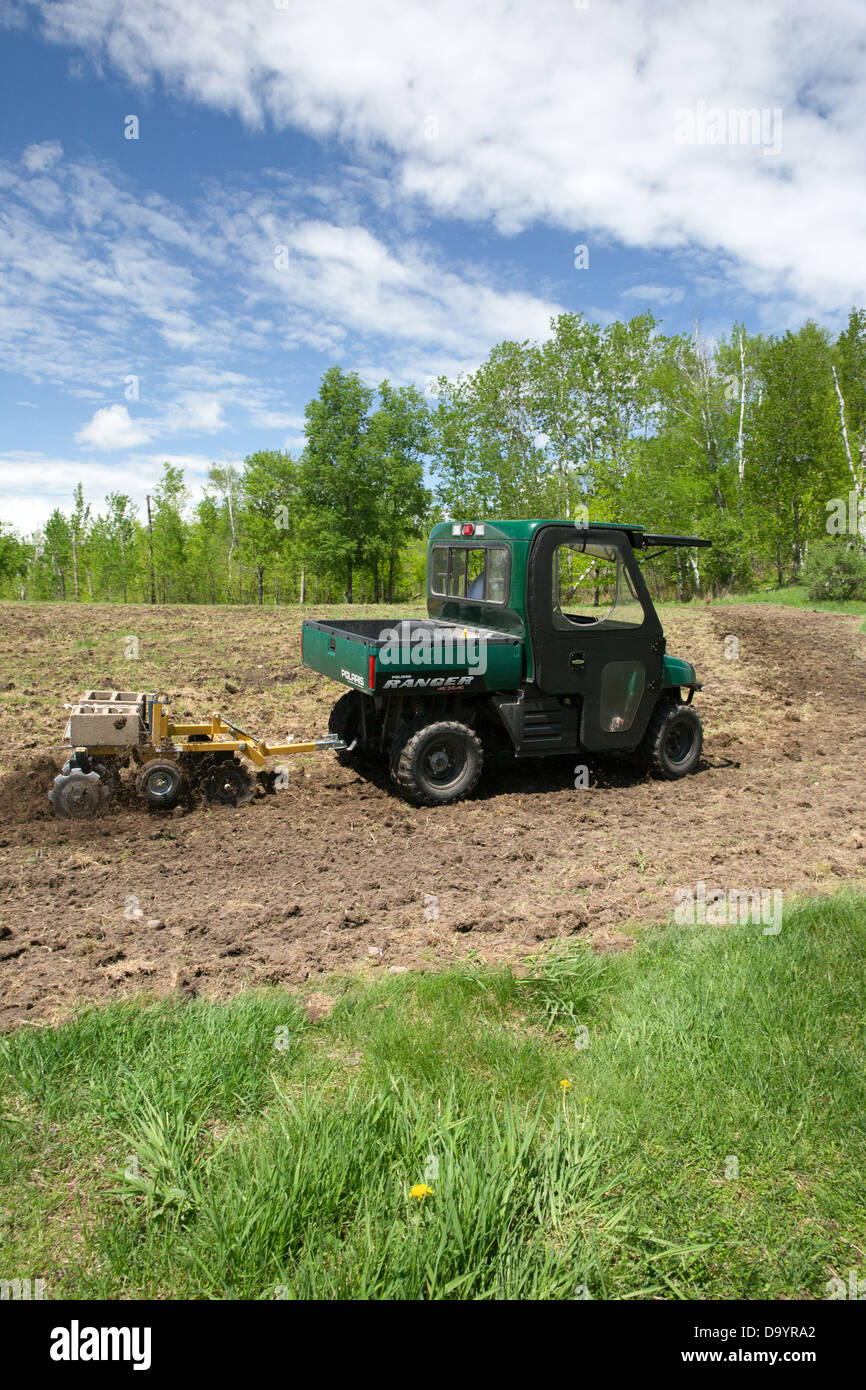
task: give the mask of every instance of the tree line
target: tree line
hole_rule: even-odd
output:
[[[305,443],[297,458],[276,449],[250,454],[241,466],[213,465],[202,497],[193,505],[181,470],[167,463],[142,515],[124,493],[111,493],[97,512],[77,486],[69,511],[55,510],[40,532],[25,539],[0,526],[0,594],[29,599],[171,603],[403,601],[423,592],[424,537],[433,521],[444,518],[565,517],[633,521],[656,531],[707,536],[713,549],[676,551],[657,561],[657,586],[681,598],[799,580],[809,551],[832,536],[839,552],[862,549],[866,529],[866,311],[852,308],[845,330],[834,336],[812,321],[780,335],[752,334],[736,323],[729,336],[709,342],[699,332],[667,336],[649,312],[602,327],[570,312],[555,318],[546,341],[501,342],[474,372],[430,382],[425,392],[384,382],[374,391],[354,373],[331,367],[305,412]]]

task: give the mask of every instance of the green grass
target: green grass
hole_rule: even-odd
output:
[[[866,897],[851,894],[789,907],[779,936],[764,936],[760,927],[647,929],[633,954],[600,956],[573,945],[541,960],[529,977],[487,967],[325,983],[337,1001],[330,1017],[309,1023],[301,999],[279,991],[241,996],[228,1004],[161,1002],[89,1010],[56,1030],[27,1028],[2,1040],[2,1277],[44,1277],[48,1296],[97,1297],[573,1299],[582,1285],[593,1298],[823,1298],[830,1273],[864,1266]],[[418,1201],[409,1190],[421,1182],[433,1191]]]
[[[785,606],[805,608],[814,611],[849,613],[857,615],[866,615],[866,600],[844,600],[828,601],[811,599],[805,586],[792,585],[784,588],[769,589],[745,594],[739,594],[715,601],[724,604],[757,603],[767,603]]]

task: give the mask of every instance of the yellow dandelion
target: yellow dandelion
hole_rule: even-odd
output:
[[[413,1186],[410,1190],[409,1196],[415,1198],[420,1202],[426,1197],[433,1195],[433,1189],[426,1184],[421,1183]]]
[[[571,1083],[568,1079],[564,1079],[560,1081],[560,1085],[564,1092],[565,1091],[571,1088]]]

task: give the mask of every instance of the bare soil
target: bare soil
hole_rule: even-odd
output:
[[[866,637],[853,617],[766,606],[666,608],[668,650],[693,661],[706,688],[696,698],[707,731],[700,771],[679,783],[651,781],[622,761],[595,762],[589,789],[575,789],[573,761],[489,761],[478,796],[457,806],[418,811],[325,754],[289,760],[289,787],[240,807],[149,812],[131,797],[93,821],[55,820],[45,795],[62,761],[63,706],[90,685],[164,690],[177,717],[201,716],[216,708],[272,740],[321,734],[339,689],[300,666],[300,616],[295,610],[0,605],[0,1027],[52,1022],[85,1003],[136,994],[227,997],[244,989],[281,983],[310,995],[326,973],[444,966],[468,958],[519,964],[555,940],[581,934],[600,950],[629,949],[633,925],[670,920],[675,890],[705,881],[710,888],[779,888],[786,893],[830,891],[844,880],[866,882]],[[727,636],[739,639],[739,658],[726,655]],[[131,635],[138,640],[138,658],[125,659]]]

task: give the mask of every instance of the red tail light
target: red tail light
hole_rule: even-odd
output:
[[[369,657],[368,668],[368,686],[371,691],[375,689],[375,671],[376,657],[374,653],[371,653]]]
[[[463,536],[468,537],[473,535],[475,529],[473,523],[466,523],[462,525],[461,531]]]

